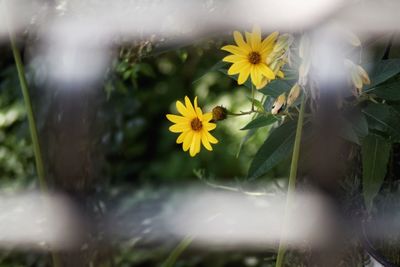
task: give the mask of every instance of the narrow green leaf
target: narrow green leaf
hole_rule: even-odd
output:
[[[288,81],[288,80],[277,79],[272,81],[264,88],[258,91],[266,95],[269,95],[276,98],[277,97],[283,93],[285,92],[289,92],[294,83],[294,81],[292,80]]]
[[[367,120],[364,114],[359,110],[354,112],[352,117],[349,118],[349,119],[352,124],[354,130],[357,135],[362,138],[368,135],[368,133],[369,133]]]
[[[347,120],[343,118],[341,121],[341,126],[342,126],[340,130],[339,135],[346,140],[354,143],[360,145],[360,142],[357,134],[354,129],[353,125]]]
[[[362,141],[362,155],[363,177],[363,193],[365,202],[368,209],[370,209],[372,205],[373,200],[379,191],[384,179],[386,174],[388,161],[391,148],[391,144],[381,137],[377,135],[369,135]]]
[[[373,91],[374,94],[378,97],[383,98],[381,99],[391,100],[393,101],[400,100],[400,81],[396,81],[388,83],[387,83],[377,86]]]
[[[290,121],[277,128],[269,135],[264,143],[260,148],[254,157],[248,172],[248,177],[251,179],[256,178],[264,174],[270,170],[279,163],[290,155],[293,149],[295,135],[296,129],[296,121]]]
[[[382,60],[376,63],[370,64],[369,64],[363,67],[367,70],[373,69],[369,73],[371,84],[367,86],[364,90],[365,93],[370,92],[375,90],[377,85],[378,85],[384,82],[400,72],[400,59],[389,59],[385,60]]]
[[[256,132],[256,128],[254,128],[249,130],[248,130],[246,134],[242,139],[239,145],[238,150],[236,154],[236,158],[238,158],[242,149],[244,145]]]
[[[398,127],[400,124],[400,117],[396,110],[389,106],[385,104],[380,104],[370,103],[367,107],[363,109],[363,113],[367,116],[368,126],[371,130],[372,129],[387,133],[392,136],[396,140],[400,140],[400,128]]]
[[[275,116],[271,115],[267,115],[269,116],[260,116],[251,121],[244,127],[240,130],[246,130],[259,128],[264,127],[270,125],[278,120]]]
[[[253,104],[254,102],[254,106],[258,109],[256,110],[263,111],[264,111],[264,107],[262,103],[258,100],[257,99],[253,99],[250,97],[247,98],[250,100]]]

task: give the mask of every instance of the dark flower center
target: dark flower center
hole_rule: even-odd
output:
[[[201,121],[197,118],[194,118],[191,122],[191,127],[194,131],[198,131],[202,129],[202,125],[203,126]]]
[[[261,55],[257,52],[252,52],[248,54],[248,59],[251,64],[256,64],[260,63],[261,59]]]

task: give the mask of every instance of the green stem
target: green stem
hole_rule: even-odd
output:
[[[253,83],[251,83],[252,97],[252,102],[251,111],[254,111],[254,107],[255,93],[254,87]]]
[[[35,159],[36,169],[39,181],[40,188],[42,192],[48,192],[48,186],[45,179],[44,168],[40,146],[39,141],[36,124],[34,116],[25,73],[24,67],[22,62],[20,53],[16,45],[15,36],[8,19],[7,15],[7,11],[4,1],[3,3],[5,12],[5,22],[8,30],[11,47],[17,70],[22,93],[27,113],[29,128],[31,136],[33,147]],[[59,267],[61,265],[58,253],[51,251],[52,263],[53,267]]]
[[[285,210],[284,221],[281,233],[281,240],[279,246],[277,258],[275,267],[282,267],[285,253],[286,249],[285,238],[285,229],[287,224],[288,216],[290,212],[291,204],[293,196],[295,189],[299,157],[301,140],[303,124],[304,120],[305,102],[305,94],[303,93],[301,101],[301,105],[298,119],[295,140],[292,157],[287,195],[286,202]]]
[[[19,51],[16,44],[15,37],[9,25],[8,24],[9,33],[9,37],[14,58],[16,65],[19,80],[27,113],[28,120],[29,126],[33,147],[35,159],[37,173],[39,180],[40,187],[43,193],[48,191],[48,187],[45,180],[44,170],[42,157],[39,142],[35,120],[32,107],[31,100],[29,94],[24,68]]]
[[[189,235],[188,235],[175,247],[166,260],[161,266],[164,267],[173,267],[179,257],[189,246],[192,242],[194,238],[193,236]]]

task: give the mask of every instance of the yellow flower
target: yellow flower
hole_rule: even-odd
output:
[[[176,141],[177,144],[182,144],[184,152],[189,150],[191,158],[201,151],[201,142],[207,150],[212,151],[211,144],[215,144],[219,141],[208,132],[216,128],[216,124],[210,122],[212,119],[212,113],[203,113],[197,104],[197,96],[194,100],[194,107],[187,96],[185,96],[185,105],[179,101],[176,102],[176,107],[178,111],[182,116],[170,114],[166,115],[167,119],[175,124],[169,127],[170,132],[180,133]]]
[[[260,29],[256,26],[251,33],[245,32],[246,42],[241,33],[237,31],[233,33],[235,41],[237,45],[227,45],[220,48],[233,54],[225,57],[222,61],[233,63],[228,70],[228,74],[231,75],[239,74],[238,79],[238,84],[243,84],[248,78],[250,76],[252,83],[259,89],[264,77],[269,80],[275,79],[275,73],[267,63],[267,57],[272,53],[278,36],[278,31],[271,34],[262,41]]]

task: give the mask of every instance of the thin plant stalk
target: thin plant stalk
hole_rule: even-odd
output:
[[[254,106],[255,96],[255,92],[253,83],[251,83],[251,87],[252,101],[251,111],[254,111]]]
[[[39,140],[38,136],[37,129],[30,96],[27,83],[24,67],[22,62],[20,53],[16,44],[15,37],[14,33],[11,27],[7,16],[5,14],[5,22],[8,29],[9,37],[13,55],[17,69],[18,77],[20,84],[26,109],[30,133],[32,141],[35,159],[36,170],[38,176],[39,184],[41,191],[45,193],[48,192],[48,186],[45,179],[44,167],[43,162]],[[51,251],[52,265],[55,267],[61,266],[60,259],[58,253]],[[8,11],[4,8],[5,13]],[[3,3],[4,7],[5,5],[4,1]]]
[[[192,242],[194,238],[193,236],[189,235],[185,237],[184,238],[172,251],[169,255],[168,257],[162,265],[162,267],[173,267],[180,256],[189,246]]]
[[[286,201],[285,210],[284,221],[283,226],[281,232],[281,238],[278,250],[277,258],[275,267],[282,267],[283,265],[284,256],[286,251],[285,234],[287,224],[288,216],[291,206],[296,184],[297,173],[299,156],[300,152],[300,148],[304,118],[305,108],[305,95],[303,92],[302,96],[300,110],[297,125],[295,139],[292,157],[290,171],[289,181]]]
[[[28,89],[24,68],[19,51],[16,44],[15,37],[13,33],[9,27],[9,36],[12,50],[17,70],[22,93],[26,109],[29,127],[34,153],[37,173],[40,187],[42,192],[47,192],[48,188],[47,184],[45,180],[44,168],[39,140],[37,130],[36,124],[33,112],[32,105]]]

